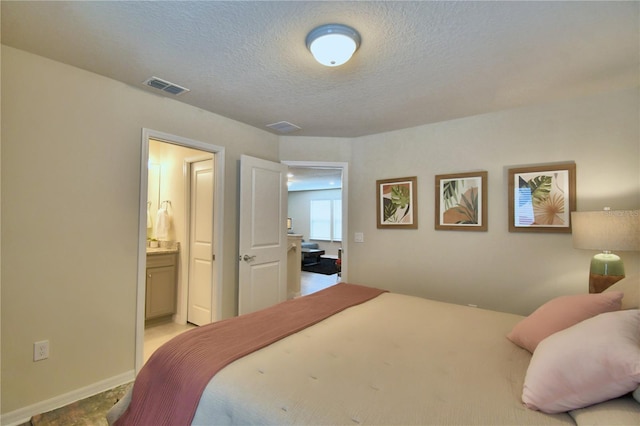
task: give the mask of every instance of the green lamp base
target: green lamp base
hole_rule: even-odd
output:
[[[624,266],[623,262],[620,257],[612,253],[605,252],[596,255],[591,259],[589,282],[589,293],[600,293],[621,279],[625,277]]]

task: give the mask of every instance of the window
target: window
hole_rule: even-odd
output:
[[[342,214],[341,200],[310,200],[310,239],[330,241],[341,241],[342,231],[342,221],[341,212]]]

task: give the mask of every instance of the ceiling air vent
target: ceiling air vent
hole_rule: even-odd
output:
[[[300,127],[286,121],[282,121],[275,123],[269,124],[265,127],[267,127],[280,133],[288,133],[302,129]]]
[[[162,79],[156,77],[152,77],[147,79],[143,84],[168,93],[174,95],[179,95],[190,90],[181,86],[172,83]]]

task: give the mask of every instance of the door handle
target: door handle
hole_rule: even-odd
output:
[[[251,256],[250,256],[247,254],[246,254],[242,257],[242,261],[243,260],[247,262],[250,262],[254,260],[256,256],[255,255]]]

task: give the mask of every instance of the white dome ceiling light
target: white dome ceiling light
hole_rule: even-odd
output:
[[[339,24],[328,24],[317,27],[307,35],[306,42],[307,47],[313,55],[316,60],[323,65],[333,67],[341,65],[347,62],[360,45],[361,39],[359,34],[354,28]]]

